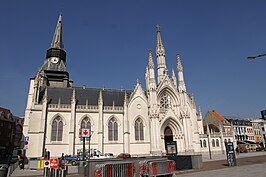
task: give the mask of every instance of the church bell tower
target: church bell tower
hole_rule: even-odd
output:
[[[37,78],[39,82],[39,86],[60,87],[71,87],[73,82],[69,80],[69,73],[67,72],[66,63],[66,53],[64,49],[64,46],[62,38],[62,15],[60,14],[55,31],[51,45],[51,47],[47,50],[45,62],[44,63],[38,72],[37,77]]]

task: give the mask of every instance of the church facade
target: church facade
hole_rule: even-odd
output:
[[[186,153],[201,152],[200,134],[204,134],[203,129],[201,110],[197,111],[196,105],[193,97],[187,92],[183,74],[183,69],[180,55],[176,55],[177,67],[173,69],[170,77],[166,64],[165,49],[163,45],[160,28],[157,26],[156,36],[157,40],[155,53],[157,62],[157,67],[154,63],[153,54],[151,50],[148,53],[146,70],[145,75],[146,85],[146,90],[138,81],[132,90],[76,87],[70,79],[66,66],[66,52],[64,49],[62,34],[62,16],[60,15],[57,24],[51,47],[47,51],[46,57],[44,63],[38,71],[35,77],[31,78],[25,115],[23,131],[24,135],[29,137],[29,142],[26,153],[28,157],[38,157],[43,156],[45,150],[49,150],[52,156],[60,156],[61,153],[68,154],[77,154],[78,149],[82,148],[83,142],[79,135],[81,128],[86,128],[91,130],[91,138],[90,147],[98,150],[104,153],[112,153],[116,155],[122,152],[129,153],[134,156],[153,155],[159,155],[167,153],[167,143],[170,142],[174,143],[177,153]],[[86,149],[90,143],[86,139]]]

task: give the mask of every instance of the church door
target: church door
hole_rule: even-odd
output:
[[[165,144],[166,146],[166,142],[169,142],[173,141],[173,134],[171,128],[167,126],[164,131],[164,136]]]

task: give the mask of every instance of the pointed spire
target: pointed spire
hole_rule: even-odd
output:
[[[128,103],[128,99],[126,91],[125,90],[124,101],[124,105],[127,105]]]
[[[74,88],[72,92],[72,99],[71,97],[72,103],[74,103],[76,102],[76,89]]]
[[[173,68],[172,70],[172,77],[173,83],[176,88],[177,85],[175,73]]]
[[[146,70],[145,75],[146,79],[149,75],[149,70],[148,66],[146,66]]]
[[[220,121],[219,126],[219,130],[221,134],[223,131],[222,124]]]
[[[103,103],[102,90],[100,90],[99,95],[98,101],[98,105],[102,105]]]
[[[152,52],[153,51],[149,50],[148,58],[149,58],[148,64],[149,68],[150,69],[154,69],[154,65],[152,56]]]
[[[113,103],[112,107],[113,111],[115,107],[115,101],[113,99]]]
[[[136,80],[136,85],[140,85],[141,83],[139,79]]]
[[[165,51],[162,40],[160,32],[160,26],[158,25],[156,26],[157,30],[157,41],[156,54],[157,58],[159,56],[165,56]]]
[[[60,109],[61,102],[61,98],[59,96],[58,102],[58,106]]]
[[[180,54],[177,54],[177,68],[178,72],[183,72],[183,69],[181,61]]]
[[[175,73],[173,68],[172,71],[172,77],[176,78]]]
[[[181,58],[179,54],[177,54],[177,63],[178,79],[178,90],[181,92],[186,92],[186,88],[184,80],[183,72],[183,68],[181,62]]]
[[[60,14],[57,24],[54,35],[53,40],[51,46],[51,48],[65,49],[64,48],[62,37],[62,14]]]
[[[46,86],[44,95],[42,99],[43,102],[47,102],[48,98],[48,88]]]
[[[207,135],[211,135],[210,134],[209,124],[207,122]]]

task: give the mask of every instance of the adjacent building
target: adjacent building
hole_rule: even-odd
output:
[[[20,153],[22,153],[23,146],[22,135],[23,119],[18,117],[14,116],[10,110],[5,108],[0,107],[0,133],[1,137],[0,146],[0,163],[8,163],[8,159],[10,159],[14,150],[20,150]]]
[[[234,138],[234,133],[231,124],[222,116],[217,112],[213,110],[207,112],[203,120],[204,129],[204,133],[201,137],[202,146],[202,152],[206,152],[211,150],[212,152],[216,153],[225,152],[225,142],[234,142],[235,147],[236,146],[236,142]],[[209,146],[211,147],[209,149],[208,145]]]
[[[254,134],[256,144],[260,144],[259,145],[264,147],[265,149],[266,145],[265,147],[266,137],[266,120],[262,119],[253,119],[252,121],[251,119],[252,126],[253,124]]]
[[[159,155],[167,153],[167,142],[176,145],[176,153],[193,153],[202,151],[200,138],[200,134],[203,134],[202,115],[201,111],[197,109],[193,96],[187,91],[184,76],[184,70],[181,61],[181,56],[178,54],[176,58],[177,63],[176,68],[171,69],[169,74],[166,62],[166,51],[163,44],[160,27],[157,26],[156,36],[157,40],[155,52],[149,51],[148,53],[146,70],[145,72],[146,88],[145,90],[139,81],[132,90],[97,88],[89,88],[74,86],[73,82],[70,78],[66,65],[67,61],[66,54],[63,43],[62,30],[62,17],[61,14],[58,20],[51,47],[47,51],[44,63],[37,72],[34,77],[30,79],[30,83],[27,104],[25,112],[24,135],[30,138],[27,153],[27,157],[38,157],[44,155],[45,150],[49,150],[52,156],[59,156],[63,153],[68,154],[76,154],[78,149],[82,148],[82,140],[79,136],[79,130],[83,128],[90,129],[92,134],[90,146],[99,150],[104,153],[111,152],[116,155],[122,152],[129,153],[133,155]],[[157,64],[154,63],[154,55],[155,53]],[[86,146],[87,148],[89,143],[87,140]]]

